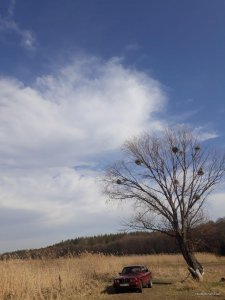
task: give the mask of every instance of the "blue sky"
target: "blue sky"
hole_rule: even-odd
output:
[[[225,82],[225,2],[221,0],[168,0],[106,0],[44,0],[0,0],[0,143],[0,222],[1,252],[9,250],[44,246],[61,240],[78,236],[114,232],[120,229],[120,220],[129,216],[129,208],[106,204],[96,181],[104,166],[117,157],[119,149],[124,140],[145,130],[160,130],[164,125],[188,124],[197,130],[202,139],[211,141],[219,147],[224,147]],[[208,207],[210,218],[225,216],[224,188],[220,188],[209,200]]]

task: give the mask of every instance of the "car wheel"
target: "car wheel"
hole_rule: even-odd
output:
[[[115,288],[115,293],[120,293],[120,289],[119,288]]]
[[[142,293],[143,285],[141,280],[140,285],[138,291],[140,293]]]
[[[149,280],[148,287],[148,288],[152,288],[153,284],[152,280]]]

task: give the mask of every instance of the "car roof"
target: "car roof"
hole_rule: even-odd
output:
[[[128,265],[123,268],[126,268],[139,267],[146,267],[143,265]]]

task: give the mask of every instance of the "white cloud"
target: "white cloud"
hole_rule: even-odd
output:
[[[160,128],[161,122],[155,117],[155,113],[159,112],[165,107],[165,97],[159,83],[143,73],[124,67],[117,58],[106,62],[93,58],[85,58],[74,59],[69,65],[62,67],[53,74],[40,77],[32,86],[28,86],[14,79],[0,78],[0,196],[1,210],[7,212],[10,222],[5,219],[1,227],[1,239],[5,246],[9,245],[15,248],[22,247],[18,240],[13,243],[9,242],[9,236],[13,237],[19,227],[23,232],[21,239],[25,246],[30,240],[31,246],[43,245],[44,240],[55,241],[73,236],[114,230],[119,228],[118,219],[127,213],[127,209],[122,213],[116,209],[106,206],[95,179],[98,175],[97,171],[87,170],[90,165],[95,165],[97,157],[118,149],[124,140],[148,127],[152,129]],[[72,168],[81,164],[86,165],[86,171]],[[25,220],[19,226],[16,212]],[[33,222],[29,215],[34,215]]]
[[[225,186],[223,186],[220,190],[220,191],[212,193],[209,197],[207,203],[208,213],[210,217],[211,218],[215,220],[219,218],[224,218],[225,216]]]
[[[137,43],[132,43],[128,44],[125,48],[127,51],[137,51],[141,49],[142,47]]]
[[[111,61],[103,63],[95,59],[85,59],[81,61],[75,61],[68,67],[63,68],[55,75],[39,77],[33,87],[25,86],[19,82],[7,79],[0,79],[0,100],[1,98],[0,121],[1,128],[0,137],[1,147],[0,152],[3,163],[18,166],[41,164],[45,166],[52,166],[73,164],[91,155],[118,148],[125,139],[139,132],[148,126],[157,127],[159,122],[154,119],[154,113],[161,110],[165,100],[159,83],[139,72],[126,69],[117,61]]]
[[[8,32],[12,32],[20,38],[20,40],[21,46],[27,50],[33,50],[35,49],[37,44],[34,34],[31,30],[21,28],[17,22],[15,22],[14,17],[15,8],[16,2],[15,0],[11,0],[9,3],[8,10],[8,15],[6,16],[1,16],[0,14],[0,31],[7,33]]]
[[[8,12],[8,16],[9,18],[13,18],[14,16],[15,8],[16,4],[16,0],[11,0],[9,1]]]
[[[29,172],[25,170],[12,170],[0,174],[0,197],[1,201],[0,216],[1,223],[0,236],[3,243],[2,250],[12,249],[28,247],[36,247],[53,243],[61,240],[78,236],[89,235],[114,231],[120,228],[119,223],[123,216],[127,216],[129,212],[128,206],[124,209],[118,210],[116,206],[106,205],[104,197],[100,193],[96,180],[97,172],[86,172],[81,174],[70,168],[55,168],[49,169],[33,170]]]
[[[71,168],[50,169],[32,170],[32,173],[30,172],[19,170],[7,172],[5,171],[1,176],[1,188],[0,193],[1,203],[1,207],[14,210],[16,209],[20,210],[37,212],[41,217],[42,221],[50,225],[59,225],[63,223],[68,222],[73,218],[81,219],[81,212],[91,213],[90,212],[94,213],[104,208],[104,202],[102,196],[99,195],[94,176],[89,175],[83,176]],[[96,201],[98,202],[96,206]]]
[[[204,141],[217,138],[218,137],[219,137],[218,133],[212,130],[208,130],[207,127],[205,127],[199,126],[201,127],[196,127],[194,132],[198,138],[199,141]]]

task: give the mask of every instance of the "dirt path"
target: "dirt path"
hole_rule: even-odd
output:
[[[142,293],[130,292],[126,292],[115,294],[112,288],[108,287],[108,291],[104,292],[98,299],[107,300],[112,299],[119,300],[134,300],[138,299],[143,300],[217,300],[225,300],[224,296],[217,293],[206,293],[200,292],[196,293],[195,291],[191,290],[186,291],[179,289],[179,286],[172,284],[156,284],[151,288],[144,288]]]

